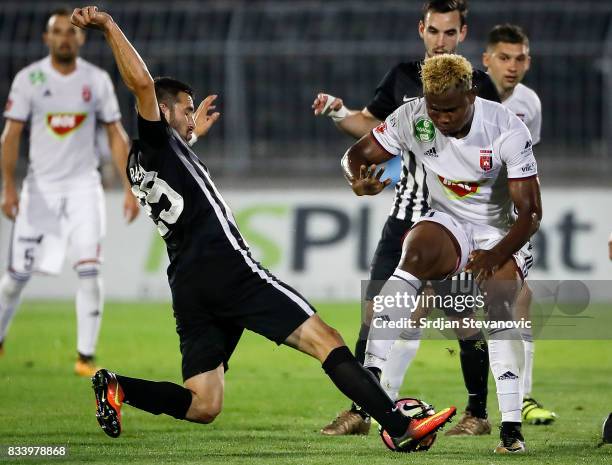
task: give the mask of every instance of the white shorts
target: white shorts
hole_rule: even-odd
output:
[[[463,222],[459,221],[447,213],[432,210],[425,215],[421,217],[416,221],[415,225],[424,221],[428,221],[438,223],[452,235],[456,241],[460,249],[460,255],[455,270],[448,276],[450,277],[459,273],[465,268],[470,253],[477,249],[489,250],[495,246],[506,234],[492,226]],[[533,263],[533,258],[531,252],[531,243],[527,242],[520,250],[513,254],[513,258],[524,280]]]
[[[75,190],[68,193],[49,193],[43,194],[30,192],[26,189],[22,192],[18,214],[13,227],[9,255],[9,271],[17,279],[27,279],[32,272],[39,272],[49,274],[57,274],[61,271],[67,252],[74,266],[82,261],[101,260],[101,241],[105,233],[106,223],[104,197],[101,185],[83,190]]]

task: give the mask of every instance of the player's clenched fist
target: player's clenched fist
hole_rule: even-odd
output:
[[[93,29],[104,30],[112,21],[112,17],[107,13],[98,10],[97,6],[88,6],[81,8],[76,8],[73,12],[71,19],[72,24],[84,29]]]

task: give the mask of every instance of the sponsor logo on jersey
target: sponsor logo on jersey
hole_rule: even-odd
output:
[[[42,71],[38,70],[34,71],[32,71],[29,75],[30,80],[33,85],[43,84],[46,80],[46,76],[45,75]]]
[[[424,152],[424,156],[438,158],[438,155],[434,146],[432,148]]]
[[[384,122],[380,124],[375,128],[375,131],[381,134],[385,134],[384,133],[387,128],[387,124],[388,123]]]
[[[89,102],[91,100],[92,92],[91,94],[91,89],[88,85],[84,85],[82,89],[82,97],[85,102]]]
[[[417,97],[411,97],[407,95],[404,95],[402,101],[405,103],[410,101],[413,100],[417,99]]]
[[[11,107],[12,108],[13,101],[9,98],[6,103],[5,106],[4,111],[6,112],[10,111]]]
[[[493,159],[492,154],[492,150],[480,150],[480,166],[482,170],[486,172],[491,170],[493,166],[492,163]]]
[[[535,173],[536,169],[536,163],[537,162],[533,161],[526,164],[521,167],[521,172],[525,174],[534,173]]]
[[[457,199],[462,199],[477,193],[480,186],[477,182],[460,181],[456,181],[450,180],[438,175],[438,179],[445,188],[447,194],[449,194],[450,198]]]
[[[433,122],[429,118],[425,117],[421,117],[416,120],[414,126],[415,134],[416,138],[422,142],[430,142],[434,140],[435,136],[435,128]]]
[[[56,135],[62,137],[67,135],[80,127],[87,117],[87,113],[48,113],[46,119],[47,127]]]

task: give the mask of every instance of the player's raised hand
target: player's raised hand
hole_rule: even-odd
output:
[[[379,180],[386,169],[383,167],[376,171],[377,165],[373,164],[368,167],[361,165],[360,168],[359,178],[355,179],[351,184],[352,188],[356,195],[360,196],[365,195],[375,195],[379,193],[392,182],[389,178],[383,181]]]
[[[129,225],[138,215],[140,210],[139,209],[139,205],[138,201],[134,195],[130,190],[126,190],[124,200],[123,211],[124,217]]]
[[[197,137],[199,138],[207,134],[207,133],[215,122],[220,118],[220,113],[218,112],[209,113],[217,107],[213,104],[218,96],[213,94],[208,96],[201,102],[196,111],[194,116],[195,122],[195,127],[194,131]]]
[[[498,253],[493,250],[489,250],[477,249],[470,253],[465,270],[470,272],[474,275],[474,279],[480,284],[486,280],[492,278],[496,271],[506,262],[507,258]]]
[[[4,186],[2,190],[1,203],[1,208],[3,213],[7,218],[14,221],[18,213],[19,207],[19,198],[16,189],[13,187],[8,187]]]
[[[107,13],[98,10],[97,6],[89,6],[81,8],[76,8],[73,12],[71,19],[71,23],[83,29],[96,29],[104,31],[107,26],[112,22],[112,17]]]

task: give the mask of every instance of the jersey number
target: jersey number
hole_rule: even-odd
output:
[[[132,186],[132,191],[143,203],[145,211],[150,218],[155,222],[159,232],[162,237],[166,236],[170,231],[167,225],[175,224],[183,211],[184,203],[183,198],[162,179],[157,176],[157,172],[152,171],[150,172],[143,171],[144,176],[140,184]],[[165,195],[171,205],[168,208],[160,212],[156,218],[153,213],[152,204],[157,204],[161,199],[162,195]]]

